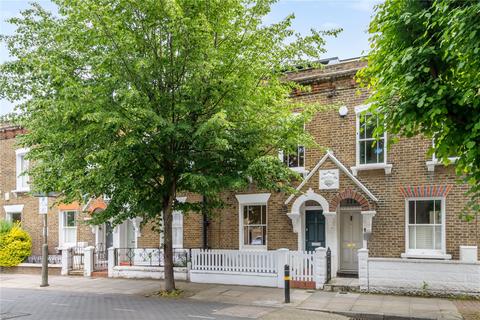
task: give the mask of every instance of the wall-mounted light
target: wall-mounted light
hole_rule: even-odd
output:
[[[338,111],[340,116],[343,117],[345,117],[348,113],[348,108],[346,106],[342,106],[338,109],[340,110]]]

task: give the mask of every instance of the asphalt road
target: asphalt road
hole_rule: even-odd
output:
[[[119,294],[101,294],[43,290],[0,288],[0,320],[10,319],[25,320],[39,319],[43,320],[106,319],[118,320],[125,319],[163,319],[167,320],[182,319],[192,320],[235,319],[246,319],[216,314],[215,313],[228,309],[231,305],[216,303],[193,301],[189,299],[177,299],[152,297],[148,298],[140,296]]]

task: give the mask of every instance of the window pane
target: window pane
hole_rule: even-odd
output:
[[[21,222],[21,213],[12,213],[10,214],[11,218],[11,222],[15,223],[17,222]]]
[[[376,148],[376,143],[374,147],[374,141],[366,141],[366,147],[365,154],[366,162],[367,164],[372,163],[377,163]]]
[[[435,229],[435,249],[440,250],[442,246],[442,239],[441,226],[436,226]]]
[[[303,146],[299,146],[298,149],[298,167],[303,167],[304,165],[305,150]]]
[[[409,226],[409,248],[411,249],[415,249],[415,226]]]
[[[366,146],[367,142],[365,141],[360,141],[359,144],[359,148],[360,154],[359,156],[360,164],[364,164],[366,163],[365,156],[366,158],[365,152],[366,154]]]
[[[408,207],[409,213],[409,219],[408,223],[411,224],[415,224],[415,201],[409,201],[408,203],[409,209]]]
[[[416,249],[433,249],[434,247],[433,238],[433,234],[434,228],[431,226],[418,226],[417,224],[416,229]]]
[[[244,239],[244,244],[247,245],[249,244],[249,240],[248,235],[249,237],[248,227],[244,227],[244,231],[243,235]]]
[[[258,226],[254,226],[256,227],[249,227],[250,239],[250,245],[264,245],[263,230],[264,227]]]
[[[385,150],[384,145],[384,141],[383,139],[379,139],[375,145],[375,152],[377,155],[377,162],[379,163],[383,163],[384,161],[384,156]]]
[[[373,137],[373,133],[375,129],[377,124],[376,117],[370,116],[365,116],[365,138],[371,138]]]
[[[416,224],[433,224],[434,222],[434,201],[432,200],[419,200],[417,201],[416,202]]]
[[[64,242],[69,243],[76,243],[76,228],[68,228],[64,229]]]
[[[248,225],[249,224],[248,219],[248,206],[244,206],[243,210],[244,218],[244,225]]]
[[[262,218],[261,223],[263,224],[267,224],[267,220],[266,215],[267,212],[266,207],[264,204],[262,207],[261,205],[262,214]]]
[[[64,213],[64,226],[67,227],[74,227],[76,226],[75,219],[75,212],[71,211]]]
[[[263,206],[258,206],[258,205],[256,206],[249,206],[248,218],[249,222],[248,224],[252,225],[253,224],[261,224],[261,207]]]
[[[435,219],[434,223],[437,224],[442,224],[441,209],[441,201],[439,200],[435,200]]]

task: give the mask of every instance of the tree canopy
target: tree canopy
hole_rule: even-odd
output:
[[[473,0],[387,0],[377,7],[369,28],[371,47],[368,57],[368,66],[358,74],[360,81],[371,90],[372,107],[384,121],[389,132],[395,134],[400,134],[409,137],[420,133],[435,140],[431,151],[446,164],[452,156],[459,157],[456,163],[456,170],[471,186],[471,201],[468,207],[478,212],[480,208],[480,79],[480,2]]]
[[[190,192],[208,195],[211,203],[218,203],[218,194],[224,189],[244,189],[252,181],[260,188],[290,191],[288,183],[295,175],[283,165],[275,154],[279,148],[289,152],[301,144],[312,144],[313,140],[303,129],[303,123],[308,121],[317,107],[313,105],[306,106],[289,98],[294,84],[284,80],[283,72],[318,59],[324,51],[323,36],[337,33],[313,31],[306,37],[295,34],[291,27],[294,16],[289,16],[277,23],[266,25],[262,22],[275,0],[147,0],[141,1],[119,0],[55,0],[59,10],[55,15],[34,4],[19,17],[10,20],[17,28],[13,35],[4,37],[13,60],[0,66],[1,95],[13,101],[21,100],[19,121],[29,132],[20,139],[23,145],[31,148],[29,157],[35,164],[30,171],[36,191],[61,191],[63,202],[108,195],[111,199],[107,210],[93,217],[96,224],[111,218],[116,223],[137,216],[163,224],[167,290],[174,290],[171,239],[171,214],[173,209],[195,209],[195,203],[180,204],[175,201],[176,194]],[[291,114],[299,109],[304,111],[298,115]]]

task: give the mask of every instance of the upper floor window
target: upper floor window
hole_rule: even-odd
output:
[[[305,150],[304,146],[298,146],[296,152],[295,152],[291,154],[286,154],[282,151],[282,160],[285,165],[291,168],[298,168],[302,167],[302,169],[305,165]]]
[[[29,161],[26,159],[26,155],[28,151],[28,149],[17,149],[16,152],[16,191],[28,191],[30,190],[29,181],[29,177],[25,173],[28,169],[29,165]]]
[[[379,135],[375,135],[374,133],[381,125],[378,116],[370,114],[368,111],[369,105],[363,105],[355,108],[356,116],[356,165],[351,168],[354,175],[357,175],[357,172],[361,170],[380,169],[384,169],[386,174],[391,173],[392,164],[387,164],[387,135],[385,131]]]
[[[385,135],[374,137],[374,132],[379,125],[378,117],[369,114],[365,114],[358,117],[359,125],[359,129],[357,133],[358,157],[358,161],[359,165],[368,164],[385,163]]]
[[[435,169],[435,166],[439,165],[444,164],[441,160],[437,158],[435,153],[432,154],[432,159],[426,161],[427,169],[428,171],[432,171],[432,173]],[[458,159],[459,157],[455,155],[448,156],[449,164],[455,163]],[[432,147],[435,147],[435,139],[432,139]]]
[[[182,212],[178,211],[174,211],[172,215],[172,244],[173,248],[183,248],[183,216]]]

